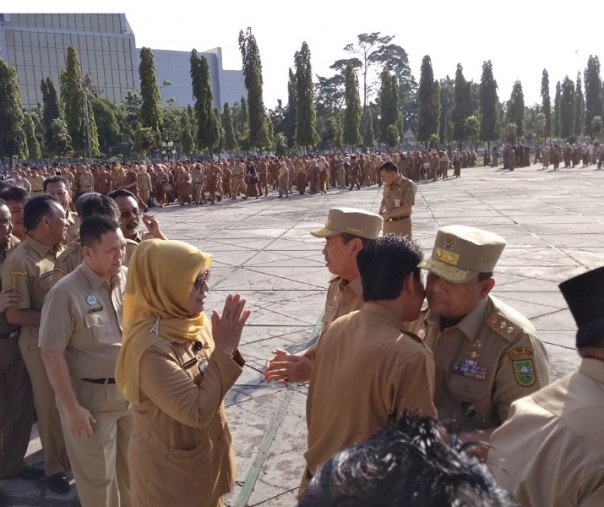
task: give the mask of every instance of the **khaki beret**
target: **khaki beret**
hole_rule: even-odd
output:
[[[375,213],[360,209],[344,207],[338,208],[330,208],[328,217],[324,227],[311,232],[312,236],[325,238],[345,233],[368,239],[377,239],[382,228],[383,220],[381,216]]]
[[[460,225],[452,225],[440,228],[437,234],[434,247],[431,256],[421,261],[418,267],[426,269],[430,272],[450,282],[458,284],[464,283],[480,273],[488,273],[493,271],[506,243],[503,238],[492,232],[473,227]]]

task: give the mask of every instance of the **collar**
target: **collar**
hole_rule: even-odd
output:
[[[97,289],[103,286],[113,289],[118,281],[119,279],[119,274],[113,277],[110,282],[101,277],[90,268],[86,263],[86,261],[83,261],[80,267],[82,272],[88,281],[92,289]]]
[[[67,210],[67,213],[66,218],[71,225],[75,224],[76,222],[74,217],[75,215],[71,210]]]
[[[401,329],[401,321],[399,317],[398,317],[388,309],[374,302],[371,301],[363,303],[362,308],[363,311],[376,315],[383,318],[388,321],[393,323],[397,328]]]
[[[352,290],[354,294],[360,298],[362,298],[362,282],[360,276],[354,280],[350,281],[346,280],[339,276],[333,275],[329,283],[338,282],[342,291],[347,289]]]
[[[49,253],[55,256],[60,248],[60,245],[56,245],[52,247],[48,247],[48,246],[36,240],[28,234],[27,234],[24,242],[34,250],[39,256],[41,258],[45,257]]]
[[[458,323],[451,328],[456,328],[463,333],[470,342],[474,340],[483,324],[486,311],[490,300],[490,296],[480,301],[478,305]],[[427,311],[426,322],[432,327],[436,328],[440,335],[440,316],[436,315],[430,310]]]
[[[584,375],[600,383],[604,383],[604,361],[592,358],[583,358],[579,368],[579,372]]]

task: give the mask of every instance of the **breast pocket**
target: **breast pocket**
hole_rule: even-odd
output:
[[[85,322],[87,327],[91,333],[94,343],[101,345],[111,345],[120,341],[121,337],[119,336],[115,336],[108,320],[106,316],[101,313],[96,313],[92,314],[85,315]]]

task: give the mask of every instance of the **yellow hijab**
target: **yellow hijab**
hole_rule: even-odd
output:
[[[208,269],[211,262],[211,256],[184,242],[167,240],[152,239],[141,242],[135,250],[129,262],[123,309],[123,334],[122,347],[116,364],[116,380],[118,388],[124,397],[135,404],[139,404],[140,359],[145,350],[162,339],[170,341],[186,339],[193,340],[208,332],[207,318],[202,312],[191,317],[189,307],[189,297],[195,280],[202,268]]]

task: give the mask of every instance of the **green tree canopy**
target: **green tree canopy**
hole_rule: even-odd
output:
[[[214,116],[213,100],[210,81],[210,75],[209,66],[206,58],[193,49],[190,58],[193,95],[195,102],[194,109],[195,117],[197,124],[197,132],[196,143],[199,149],[204,150],[208,150],[211,154],[213,149],[217,147],[217,137],[215,132],[216,124],[216,119]]]
[[[439,128],[438,124],[440,115],[440,95],[435,102],[435,92],[437,89],[430,56],[425,55],[422,60],[419,88],[418,92],[419,104],[419,117],[417,137],[419,141],[427,144],[432,134],[438,134]]]
[[[27,143],[25,129],[25,120],[22,108],[18,83],[17,74],[13,67],[0,60],[0,157],[11,157],[11,164],[13,156],[25,156],[27,153]]]
[[[345,70],[345,101],[346,107],[344,115],[343,140],[344,145],[354,147],[360,145],[362,140],[359,128],[360,126],[361,110],[357,78],[352,67],[348,66]]]
[[[516,81],[513,86],[510,100],[508,101],[507,114],[508,123],[513,123],[517,126],[516,133],[516,141],[524,136],[524,115],[525,111],[523,89],[520,81]]]
[[[225,103],[223,108],[222,119],[222,124],[224,131],[224,149],[228,152],[233,152],[238,149],[238,145],[233,125],[233,120],[231,110],[228,104],[229,103]]]
[[[541,89],[542,105],[542,112],[543,112],[545,121],[543,138],[550,137],[552,133],[551,114],[551,103],[549,86],[549,77],[548,73],[545,68],[542,73]]]
[[[140,113],[140,122],[143,127],[148,127],[157,132],[156,138],[158,142],[161,138],[162,114],[161,100],[155,70],[153,53],[149,47],[143,47],[140,52],[140,61],[139,68],[141,104]]]
[[[483,62],[479,94],[480,98],[480,119],[479,136],[480,140],[489,142],[497,139],[498,107],[499,100],[497,92],[498,85],[493,75],[492,62],[490,60]]]
[[[295,71],[296,93],[296,144],[301,147],[306,148],[310,148],[316,145],[320,139],[316,129],[316,112],[314,102],[314,88],[312,80],[311,54],[307,43],[303,42],[300,50],[295,53],[294,57],[296,72]]]
[[[602,117],[603,110],[602,91],[602,81],[600,75],[600,64],[598,56],[590,55],[584,73],[585,95],[585,133],[593,137],[595,135],[592,129],[592,119],[596,116]]]
[[[575,117],[575,86],[568,76],[565,76],[561,88],[560,117],[560,138],[567,140],[574,136],[575,129],[574,127]]]

